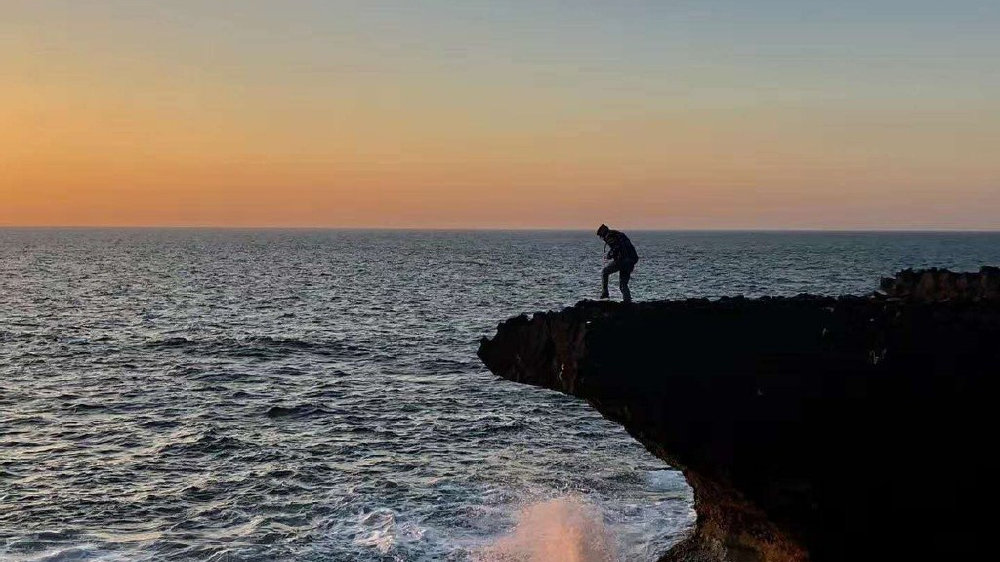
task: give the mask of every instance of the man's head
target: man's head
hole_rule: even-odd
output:
[[[602,224],[598,229],[596,234],[603,239],[608,234],[610,230],[609,228],[606,224]]]

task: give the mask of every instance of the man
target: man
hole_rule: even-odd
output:
[[[625,303],[631,303],[631,295],[628,285],[632,271],[638,260],[637,252],[629,239],[624,233],[611,229],[603,223],[597,231],[597,235],[611,248],[605,258],[613,260],[602,269],[602,292],[599,298],[604,299],[609,298],[608,289],[608,280],[611,273],[619,272],[620,289]]]

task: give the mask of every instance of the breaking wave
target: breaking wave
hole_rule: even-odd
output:
[[[563,497],[530,505],[521,511],[515,531],[478,553],[474,558],[477,562],[619,562],[616,537],[605,525],[601,513],[593,506],[576,497]]]

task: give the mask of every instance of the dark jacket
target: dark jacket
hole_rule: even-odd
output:
[[[610,230],[605,238],[605,242],[611,248],[607,255],[607,259],[612,259],[619,263],[629,263],[634,264],[639,260],[636,250],[630,240],[624,233],[614,230]]]

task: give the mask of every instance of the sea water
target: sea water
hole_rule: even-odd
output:
[[[525,312],[558,308],[598,295],[603,245],[591,232],[520,232],[255,230],[0,229],[0,560],[81,560],[608,561],[653,560],[693,525],[692,497],[683,477],[635,443],[625,432],[574,398],[493,378],[474,356],[479,337],[492,335],[497,321]],[[951,233],[796,233],[630,232],[642,258],[631,282],[635,299],[802,293],[867,293],[877,288],[878,278],[903,267],[944,266],[963,270],[1000,262],[1000,235]]]

